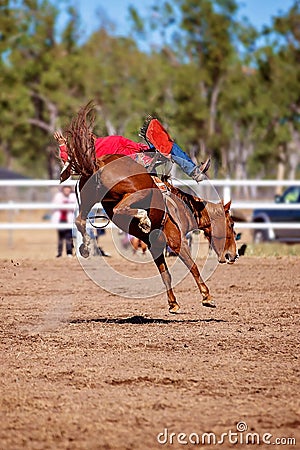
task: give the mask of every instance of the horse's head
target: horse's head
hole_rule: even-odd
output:
[[[206,211],[209,217],[209,225],[203,228],[204,233],[206,238],[209,240],[210,244],[218,256],[218,260],[221,264],[226,262],[232,264],[238,257],[238,255],[235,237],[234,224],[233,220],[230,214],[230,208],[231,202],[228,202],[225,206],[222,202],[218,204],[207,202],[206,207]]]

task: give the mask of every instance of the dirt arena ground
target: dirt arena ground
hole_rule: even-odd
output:
[[[55,259],[53,246],[51,255],[45,251],[40,258],[27,254],[18,257],[16,249],[1,256],[0,304],[1,354],[0,448],[4,450],[65,450],[191,448],[209,448],[271,448],[300,448],[299,363],[299,328],[300,258],[295,256],[261,258],[245,256],[232,266],[219,266],[207,283],[219,307],[213,310],[202,308],[197,290],[191,277],[186,277],[175,289],[182,310],[176,315],[169,315],[165,294],[149,299],[131,299],[109,293],[100,288],[88,278],[76,258]],[[142,276],[140,264],[128,264],[128,274]],[[116,268],[125,263],[116,259]]]

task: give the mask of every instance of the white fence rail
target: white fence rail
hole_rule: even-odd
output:
[[[201,182],[201,185],[210,184],[214,186],[218,186],[239,187],[247,186],[268,187],[285,186],[283,187],[296,186],[300,186],[300,180],[236,180],[224,179],[222,180],[213,180],[205,181]],[[49,187],[62,186],[58,180],[48,180],[34,179],[30,180],[24,179],[18,180],[0,180],[0,187],[16,186],[29,187],[35,187],[40,186]],[[195,186],[196,182],[192,180],[176,180],[173,185],[186,185]],[[74,186],[77,182],[74,180],[68,180],[63,183],[63,185],[69,185]]]
[[[210,185],[223,188],[223,197],[227,202],[231,197],[231,188],[249,186],[255,187],[300,186],[300,180],[284,180],[280,181],[272,180],[229,180],[211,180],[202,182],[200,186]],[[0,222],[0,230],[18,230],[57,229],[71,227],[73,225],[51,223],[50,221],[46,222],[34,223],[14,222],[12,215],[7,222]],[[283,210],[300,209],[300,203],[296,204],[288,204],[269,202],[232,201],[231,209],[236,210],[273,209]],[[0,211],[5,210],[9,212],[24,210],[54,210],[61,209],[61,204],[56,204],[49,202],[19,202],[9,201],[6,203],[0,203]],[[58,187],[60,184],[58,180],[0,180],[0,189],[6,187]],[[300,223],[290,223],[286,222],[270,223],[236,222],[236,229],[300,229]],[[183,180],[185,181],[176,180],[173,185],[182,185],[194,187],[197,186],[193,180]],[[63,209],[67,209],[74,210],[78,205],[74,204],[63,205]],[[74,186],[77,182],[69,179],[64,185]]]

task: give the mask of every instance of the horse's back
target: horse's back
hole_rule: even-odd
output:
[[[102,183],[106,185],[110,185],[115,187],[119,184],[126,184],[129,193],[142,189],[158,189],[151,176],[143,166],[127,156],[121,155],[113,154],[111,155],[106,155],[101,157],[97,160],[100,170]]]

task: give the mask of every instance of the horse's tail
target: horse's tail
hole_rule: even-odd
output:
[[[90,176],[97,170],[96,154],[95,149],[95,138],[93,134],[93,127],[95,119],[94,107],[93,102],[89,102],[86,106],[82,107],[77,114],[72,120],[66,132],[68,153],[72,171],[79,175]]]

